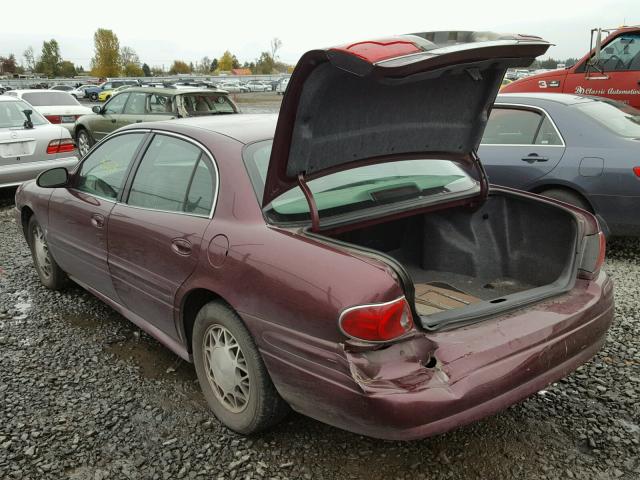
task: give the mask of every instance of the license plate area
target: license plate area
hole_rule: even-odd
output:
[[[19,141],[21,142],[0,143],[0,157],[7,158],[25,156],[32,155],[35,145],[35,141]]]
[[[61,117],[61,123],[71,123],[75,122],[76,118],[74,115],[64,115],[62,116]]]

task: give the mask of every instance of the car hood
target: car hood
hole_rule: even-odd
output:
[[[327,49],[308,51],[299,61],[291,77],[281,106],[265,183],[263,206],[298,184],[301,175],[306,180],[363,165],[405,158],[409,155],[444,156],[471,161],[480,142],[490,109],[507,68],[528,66],[538,56],[546,52],[550,44],[538,37],[518,35],[504,35],[487,32],[427,32],[355,43]]]

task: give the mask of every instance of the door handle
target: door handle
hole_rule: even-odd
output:
[[[550,159],[547,157],[540,156],[536,153],[532,153],[527,156],[522,158],[521,160],[529,163],[542,162],[546,162]]]
[[[116,123],[116,119],[111,119],[111,123]]]
[[[191,255],[192,251],[192,246],[190,242],[184,239],[177,238],[172,240],[171,248],[177,255],[187,256]]]
[[[136,119],[136,123],[140,123],[144,121],[142,119],[138,119],[137,121]]]
[[[103,228],[105,219],[103,215],[99,214],[92,214],[91,218],[91,222],[94,227],[99,228]]]

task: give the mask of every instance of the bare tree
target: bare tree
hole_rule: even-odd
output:
[[[137,54],[133,48],[127,46],[123,46],[120,50],[120,59],[123,65],[133,64],[138,65],[141,63]]]
[[[280,48],[281,48],[282,44],[281,40],[279,38],[275,37],[271,40],[270,44],[271,52],[271,58],[275,61],[277,58],[277,53]]]
[[[23,53],[24,61],[24,65],[27,70],[34,71],[35,69],[36,61],[33,47],[29,46]]]

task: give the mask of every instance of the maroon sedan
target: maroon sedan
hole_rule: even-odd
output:
[[[549,47],[540,38],[440,31],[372,41],[305,53],[292,76],[279,116],[239,115],[138,124],[121,129],[95,146],[74,171],[51,169],[16,192],[17,219],[29,243],[40,279],[48,288],[61,289],[70,280],[81,285],[185,359],[194,362],[203,393],[216,416],[233,430],[249,434],[274,424],[291,408],[337,427],[380,438],[415,439],[439,433],[499,411],[567,375],[598,352],[613,315],[612,283],[601,269],[605,247],[602,233],[593,215],[563,203],[514,190],[489,186],[476,152],[492,104],[507,68],[527,65]]]

